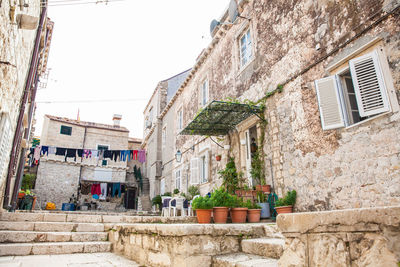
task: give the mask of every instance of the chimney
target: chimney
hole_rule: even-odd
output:
[[[113,126],[116,127],[120,127],[120,122],[122,118],[122,115],[118,114],[114,114],[113,117]]]

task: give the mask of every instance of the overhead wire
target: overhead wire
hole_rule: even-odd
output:
[[[44,101],[46,100],[40,101],[36,101],[36,103],[47,104],[53,104],[72,103],[88,103],[107,102],[126,102],[143,101],[147,101],[147,99],[145,98],[137,98],[135,99],[101,99],[95,100],[97,99],[90,100],[92,99],[82,100],[54,100]]]

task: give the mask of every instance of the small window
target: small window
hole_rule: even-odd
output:
[[[320,114],[322,127],[325,130],[333,129],[348,126],[355,124],[384,112],[390,111],[388,96],[377,52],[375,51],[360,57],[349,60],[349,67],[341,72],[341,74],[328,77],[321,79],[315,81]]]
[[[251,59],[253,55],[252,50],[252,42],[250,33],[250,29],[249,29],[240,37],[239,41],[240,53],[240,66],[242,67],[246,65]]]
[[[71,135],[72,133],[72,127],[62,125],[60,130],[60,134],[67,135]]]
[[[207,78],[202,84],[201,89],[201,105],[204,106],[208,103],[209,99],[209,86]]]
[[[166,143],[166,125],[162,130],[162,147],[165,147]]]
[[[178,130],[182,130],[183,128],[183,112],[182,108],[180,108],[177,114],[177,128]]]
[[[190,178],[191,184],[199,184],[199,159],[197,158],[192,158],[190,161]]]
[[[208,153],[207,153],[199,158],[199,163],[200,179],[201,183],[207,183],[208,181],[208,170],[209,172],[208,163],[209,165]]]
[[[107,150],[109,149],[109,146],[107,145],[98,145],[97,148],[99,151],[104,150],[102,151]],[[104,159],[102,161],[102,166],[107,166],[107,161],[108,160]]]
[[[181,189],[181,170],[177,170],[175,173],[175,188],[179,190]]]

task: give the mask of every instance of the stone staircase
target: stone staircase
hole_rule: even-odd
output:
[[[267,233],[267,237],[251,239],[243,239],[241,242],[241,252],[221,255],[213,257],[212,267],[256,267],[260,266],[267,267],[278,267],[278,260],[281,256],[283,254],[284,240],[280,233],[276,231],[276,232]],[[275,226],[271,228],[277,228]]]
[[[59,254],[84,253],[107,252],[111,252],[111,244],[108,240],[108,234],[105,230],[105,224],[99,221],[100,216],[73,214],[31,213],[6,213],[0,213],[0,256],[46,255]]]

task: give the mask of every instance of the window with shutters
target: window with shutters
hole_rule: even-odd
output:
[[[176,171],[175,174],[175,188],[179,190],[181,190],[181,174],[182,170],[180,169]]]
[[[252,45],[252,40],[250,32],[250,29],[248,29],[240,36],[239,40],[240,56],[240,66],[242,67],[246,66],[248,62],[250,62],[253,56]]]
[[[209,99],[209,86],[208,79],[206,79],[202,82],[200,95],[201,97],[201,106],[205,106],[208,103]]]
[[[335,75],[321,79],[315,81],[318,102],[321,120],[322,128],[326,130],[349,126],[360,122],[391,110],[391,108],[388,97],[389,97],[382,70],[380,59],[376,50],[371,53],[353,59],[348,62],[348,67]]]
[[[161,178],[160,185],[160,195],[163,195],[165,192],[165,178],[163,178],[162,180]]]
[[[97,150],[100,151],[104,151],[109,149],[109,145],[99,145],[101,144],[97,145]],[[107,166],[107,160],[105,159],[103,159],[101,163],[102,166]]]
[[[209,161],[208,152],[206,153],[200,157],[199,161],[200,179],[201,183],[206,183],[208,182],[209,170],[209,165],[208,167]]]
[[[67,135],[71,135],[72,133],[72,127],[62,125],[60,130],[60,134]]]
[[[6,166],[6,161],[9,157],[11,144],[11,140],[12,136],[11,127],[9,116],[7,113],[3,113],[1,114],[0,115],[0,177],[2,177],[4,170],[5,172]]]
[[[183,128],[183,111],[182,107],[178,110],[177,115],[177,130],[182,130]]]
[[[200,183],[199,178],[199,159],[197,158],[192,158],[190,161],[190,180],[191,184],[195,185]]]

